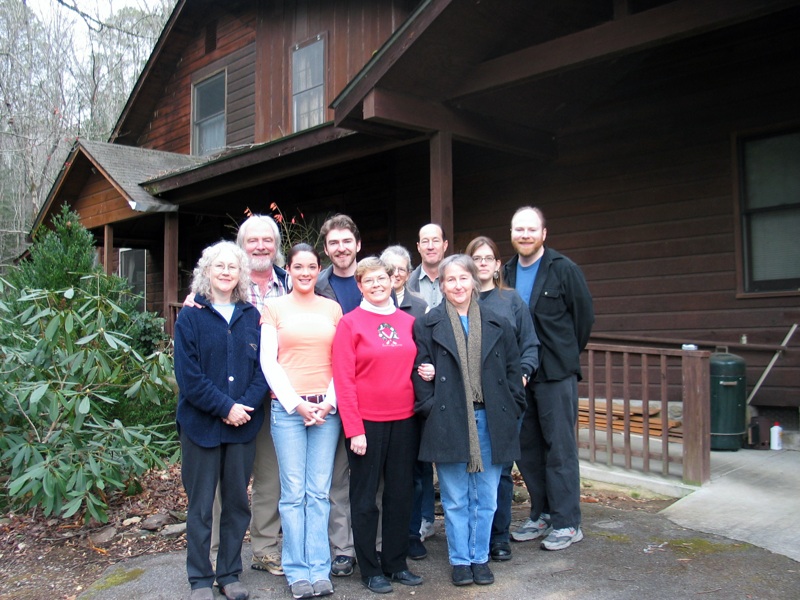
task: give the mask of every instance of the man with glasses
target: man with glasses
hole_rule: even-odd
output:
[[[523,526],[510,534],[514,541],[526,541],[544,537],[540,547],[546,550],[562,550],[583,539],[581,528],[579,463],[575,435],[578,411],[577,383],[581,375],[580,354],[588,342],[594,320],[593,301],[583,274],[577,265],[565,256],[544,245],[547,233],[545,219],[540,209],[527,206],[517,210],[511,221],[511,243],[518,254],[504,266],[504,280],[516,289],[530,309],[541,344],[539,368],[526,388],[527,408],[523,417],[520,439],[522,458],[517,462],[531,497],[530,517]]]

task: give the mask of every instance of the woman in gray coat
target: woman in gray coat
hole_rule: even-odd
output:
[[[424,417],[419,459],[436,463],[447,532],[449,558],[452,568],[452,581],[456,585],[493,583],[494,577],[488,565],[491,527],[496,505],[497,490],[503,464],[519,458],[518,420],[525,405],[519,354],[514,333],[506,319],[479,305],[476,299],[479,287],[476,268],[471,256],[453,255],[443,260],[439,267],[439,279],[445,301],[415,322],[414,329],[418,352],[415,364],[433,363],[436,376],[424,379],[417,373],[413,375],[416,397],[415,410]]]

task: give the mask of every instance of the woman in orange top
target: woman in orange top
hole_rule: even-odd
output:
[[[343,315],[339,303],[314,294],[320,267],[319,255],[309,244],[296,244],[288,255],[288,270],[294,288],[289,294],[266,302],[262,320],[261,366],[274,396],[271,405],[271,431],[279,465],[281,488],[279,507],[283,532],[282,564],[294,599],[333,594],[330,578],[331,562],[327,531],[330,507],[328,496],[331,483],[334,458],[341,428],[332,382],[331,348],[337,325]]]

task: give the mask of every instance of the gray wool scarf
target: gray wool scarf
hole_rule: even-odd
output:
[[[483,403],[481,372],[481,338],[482,334],[480,312],[476,301],[471,301],[468,312],[469,334],[465,335],[464,329],[457,311],[450,302],[446,300],[446,310],[454,333],[464,388],[468,426],[469,446],[469,460],[467,466],[467,473],[483,472],[483,467],[480,446],[475,418],[473,402]]]

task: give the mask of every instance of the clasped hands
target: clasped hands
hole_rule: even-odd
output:
[[[251,418],[248,413],[253,411],[254,408],[239,403],[235,403],[229,412],[228,416],[222,419],[225,424],[236,427],[246,424]]]

